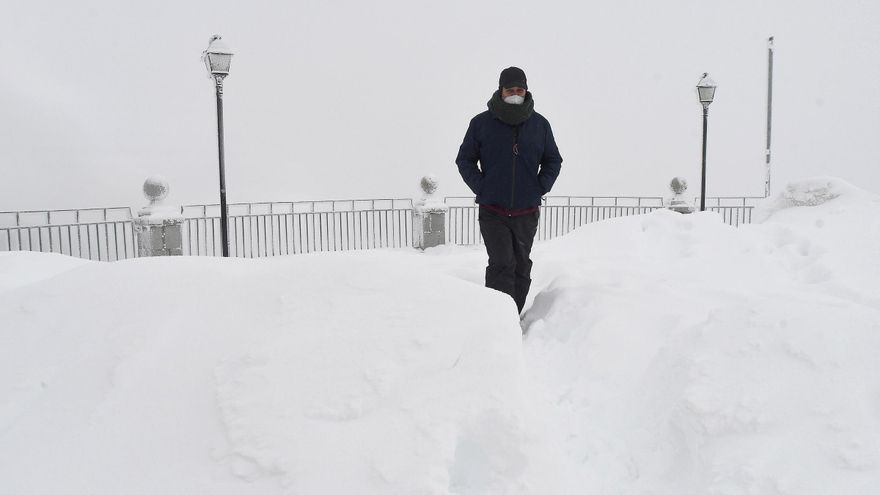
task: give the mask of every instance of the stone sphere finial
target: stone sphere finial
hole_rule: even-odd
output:
[[[146,179],[143,185],[143,190],[144,194],[149,201],[151,205],[158,204],[167,197],[169,190],[169,184],[165,179],[159,176],[151,176]]]
[[[686,179],[680,177],[676,177],[671,180],[669,185],[670,189],[677,195],[683,194],[687,189],[688,185]]]
[[[422,189],[426,196],[430,196],[438,189],[439,183],[437,178],[433,175],[425,175],[421,180],[420,184]]]

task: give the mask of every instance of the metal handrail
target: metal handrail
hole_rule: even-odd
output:
[[[117,207],[104,207],[76,208],[57,209],[25,210],[0,210],[0,214],[29,213],[61,212],[72,212],[95,211],[122,210],[127,210],[130,214],[131,210],[131,207],[123,206]]]
[[[277,214],[304,213],[358,211],[399,210],[406,210],[414,208],[412,198],[375,198],[371,199],[349,199],[288,201],[244,203],[228,203],[226,207],[230,210],[234,207],[245,207],[249,210],[247,214],[252,214],[253,208],[268,208],[268,211],[260,214]],[[207,216],[207,208],[219,208],[220,204],[210,203],[208,204],[191,204],[181,206],[184,212],[188,208],[202,209],[202,216]],[[376,208],[376,202],[389,202],[391,207]],[[354,206],[359,203],[369,203],[369,208],[358,209]],[[315,207],[319,205],[328,205],[332,208],[328,210],[319,210]],[[351,204],[351,209],[338,209],[339,204]],[[296,206],[306,206],[309,211],[297,211]],[[278,206],[284,206],[286,211],[275,211]],[[404,206],[396,206],[400,203],[404,203]]]
[[[53,215],[56,216],[66,213],[74,214],[74,223],[79,224],[82,213],[101,212],[101,219],[95,222],[105,222],[130,221],[133,217],[130,207],[121,207],[93,208],[68,209],[32,210],[8,211],[0,211],[0,218],[14,216],[15,221],[15,225],[4,225],[0,224],[0,227],[22,226],[22,216],[45,215],[45,221],[39,224],[33,226],[67,225],[70,223],[61,224],[53,223]],[[108,219],[108,213],[115,213],[124,213],[126,217],[118,219]]]
[[[110,224],[114,224],[127,223],[131,221],[129,218],[125,220],[112,220],[89,222],[85,222],[61,224],[22,225],[8,226],[0,226],[0,230],[13,230],[36,229],[48,229],[72,227],[90,226],[94,226]]]
[[[651,206],[664,206],[664,198],[659,196],[544,196],[541,200],[542,206],[643,206],[644,203],[651,202],[659,203]],[[456,201],[468,201],[472,204],[476,201],[474,196],[445,196],[443,202]],[[576,205],[572,204],[573,200],[590,200],[590,205]],[[621,205],[620,202],[635,200],[636,205]],[[611,205],[597,205],[596,201],[612,201]],[[549,204],[556,201],[562,201],[566,204]],[[467,205],[454,205],[457,206],[469,206]]]
[[[706,196],[706,202],[713,201],[715,202],[717,206],[723,206],[720,204],[722,200],[732,200],[741,201],[742,205],[730,205],[737,207],[751,207],[755,204],[750,205],[746,203],[750,202],[755,203],[767,199],[763,197],[751,196],[713,196],[715,197]],[[698,204],[700,197],[694,197],[694,204]]]

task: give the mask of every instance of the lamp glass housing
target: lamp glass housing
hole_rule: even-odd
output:
[[[232,53],[217,53],[208,51],[206,54],[206,67],[211,74],[217,74],[228,75],[231,63]]]
[[[697,87],[700,103],[710,103],[713,101],[716,88],[715,86],[699,86]]]
[[[221,36],[215,34],[210,37],[209,41],[209,45],[202,55],[203,60],[208,71],[211,75],[224,77],[228,75],[230,70],[231,60],[233,53],[223,41]]]
[[[699,101],[706,107],[713,101],[715,92],[717,86],[715,82],[709,77],[708,73],[704,73],[698,83],[696,89],[697,87]]]

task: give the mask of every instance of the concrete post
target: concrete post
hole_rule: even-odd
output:
[[[688,186],[686,180],[681,177],[674,177],[669,186],[674,195],[669,201],[667,208],[677,212],[686,214],[694,212],[694,206],[686,199],[685,194]]]
[[[138,216],[133,222],[137,238],[139,257],[158,256],[179,256],[183,254],[183,245],[185,237],[185,227],[181,206],[164,206],[163,201],[167,196],[169,189],[168,183],[160,177],[153,176],[146,179],[143,186],[144,195],[150,200],[150,204],[139,211]]]
[[[439,186],[435,176],[424,176],[421,181],[421,187],[424,193],[422,199],[415,204],[413,213],[414,247],[421,250],[445,244],[446,235],[445,230],[446,215],[448,208],[446,204],[433,196]]]

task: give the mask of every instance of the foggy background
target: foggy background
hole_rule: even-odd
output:
[[[878,193],[880,185],[880,2],[853,0],[594,2],[258,1],[127,2],[123,1],[37,2],[4,0],[0,15],[0,210],[144,205],[141,186],[147,176],[161,174],[171,183],[170,203],[216,203],[219,199],[214,88],[199,57],[212,33],[219,33],[235,53],[225,89],[227,191],[230,202],[417,196],[420,176],[431,173],[439,177],[441,195],[469,195],[453,162],[470,117],[484,110],[502,69],[513,64],[524,69],[539,112],[550,120],[565,163],[552,195],[668,195],[667,182],[677,174],[689,180],[691,193],[699,192],[702,112],[693,87],[705,71],[720,85],[709,111],[708,195],[763,196],[768,36],[776,36],[773,123],[773,190],[788,180],[817,175],[835,175]]]

